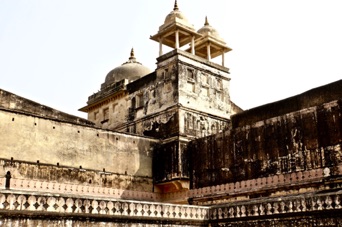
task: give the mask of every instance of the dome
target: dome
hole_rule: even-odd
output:
[[[209,25],[207,17],[206,17],[204,26],[200,29],[199,28],[198,33],[202,34],[204,36],[209,36],[214,38],[220,41],[224,42],[224,41],[220,36],[216,29],[214,28],[210,25]]]
[[[131,54],[131,55],[128,61],[124,63],[120,66],[115,68],[108,73],[105,80],[105,84],[108,85],[114,82],[117,82],[121,80],[126,79],[130,82],[140,78],[141,77],[150,73],[151,73],[151,70],[140,63],[136,61],[136,59],[134,56],[134,51],[132,47]]]
[[[162,26],[166,26],[173,23],[178,22],[191,28],[193,28],[193,25],[190,24],[184,14],[180,11],[179,10],[178,5],[176,0],[174,6],[173,12],[172,10],[165,18],[164,25]]]

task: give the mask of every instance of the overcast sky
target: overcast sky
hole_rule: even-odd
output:
[[[104,0],[0,0],[0,88],[68,113],[85,117],[78,109],[86,105],[88,96],[98,91],[108,72],[128,60],[130,49],[134,47],[137,60],[154,71],[159,44],[148,38],[155,34],[167,15],[173,8],[174,0],[132,0],[128,1]],[[328,83],[341,79],[342,75],[342,0],[177,0],[180,9],[197,30],[203,26],[205,16],[208,16],[209,22],[215,28],[233,50],[226,54],[225,65],[231,69],[231,99],[242,108],[246,109],[285,98]]]

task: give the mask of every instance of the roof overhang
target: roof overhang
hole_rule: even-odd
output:
[[[192,38],[193,36],[195,40],[203,36],[192,29],[179,23],[175,23],[161,30],[156,34],[149,38],[157,42],[163,42],[161,43],[172,48],[175,48],[176,40],[175,42],[176,31],[179,31],[179,47],[181,47],[187,44],[191,43]]]
[[[232,49],[227,46],[226,43],[211,37],[206,37],[195,41],[195,55],[205,58],[207,58],[207,47],[209,44],[210,48],[211,58],[214,58],[219,56],[232,50]],[[191,52],[191,48],[190,48],[186,50],[188,51],[186,52]]]

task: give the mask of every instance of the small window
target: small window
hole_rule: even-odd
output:
[[[116,103],[114,104],[113,105],[113,112],[114,114],[117,110],[117,105],[119,104]]]
[[[107,108],[106,107],[103,111],[104,120],[110,119],[109,118],[109,109]]]
[[[134,109],[136,108],[136,99],[134,96],[131,101],[131,108]]]
[[[216,85],[218,90],[221,90],[219,91],[223,90],[223,86],[222,81],[221,79],[217,79]]]
[[[169,78],[169,74],[168,69],[165,69],[163,73],[163,78],[164,80]]]
[[[98,113],[100,112],[94,112],[94,120],[97,120],[98,118]]]
[[[140,94],[136,97],[138,97],[138,106],[136,107],[140,107],[144,106],[144,99],[142,94]]]
[[[189,129],[193,129],[193,120],[194,120],[192,115],[189,113],[187,113],[187,124],[188,122],[187,128]]]
[[[210,96],[209,87],[202,87],[201,90],[202,90],[202,94],[208,97]]]
[[[195,80],[195,78],[194,71],[191,69],[187,69],[187,79],[190,80]]]
[[[202,84],[207,85],[209,84],[209,76],[206,74],[202,74],[202,78],[201,76],[202,80]]]

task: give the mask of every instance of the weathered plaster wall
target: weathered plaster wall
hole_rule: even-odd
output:
[[[12,157],[16,160],[23,160],[31,162],[38,162],[56,165],[58,163],[61,165],[79,168],[81,166],[86,169],[102,170],[104,167],[107,171],[119,174],[125,174],[133,176],[152,177],[152,152],[155,141],[151,139],[113,132],[90,127],[86,127],[22,114],[9,111],[0,111],[0,131],[1,135],[0,152],[0,157],[8,159]]]
[[[158,58],[156,74],[156,80],[153,88],[157,91],[157,95],[159,104],[155,106],[150,114],[155,114],[155,118],[143,119],[149,128],[144,134],[164,139],[162,144],[155,149],[154,162],[154,181],[158,183],[158,187],[164,187],[163,191],[172,191],[171,187],[178,185],[174,182],[181,180],[182,184],[189,179],[189,161],[186,148],[187,143],[195,137],[201,137],[216,133],[228,127],[229,117],[231,113],[231,103],[229,95],[229,84],[228,69],[208,62],[198,58],[183,51],[175,50]],[[142,90],[146,91],[152,88],[146,86]],[[178,188],[180,190],[186,186],[183,185]],[[176,113],[172,116],[172,110]]]
[[[145,135],[152,136],[158,138],[163,138],[173,136],[176,132],[178,135],[179,128],[177,108],[175,105],[177,100],[173,95],[177,93],[175,81],[161,79],[159,73],[153,73],[142,78],[128,85],[127,88],[130,93],[129,97],[131,104],[129,109],[128,120],[127,124],[130,132]]]
[[[10,109],[17,112],[26,113],[32,114],[40,117],[47,118],[55,119],[59,121],[69,122],[72,123],[93,126],[93,123],[85,119],[68,114],[57,110],[52,108],[35,102],[19,96],[7,91],[0,89],[0,109]]]
[[[263,105],[237,114],[232,117],[232,127],[234,128],[252,124],[256,122],[275,117],[284,115],[285,114],[315,106],[335,100],[341,99],[342,95],[342,80],[337,81],[320,87],[314,88],[299,95],[291,97],[275,102]]]
[[[123,125],[127,122],[128,114],[128,108],[130,107],[130,103],[128,97],[128,93],[126,90],[126,85],[128,81],[124,79],[110,85],[106,87],[102,87],[100,91],[88,97],[88,106],[81,108],[82,111],[86,111],[88,114],[88,120],[94,122],[96,126],[105,129],[114,129]]]
[[[189,169],[188,162],[187,158],[188,156],[186,148],[187,142],[181,141],[175,140],[177,141],[168,142],[164,144],[160,144],[154,151],[153,166],[153,174],[155,183],[165,182],[177,179],[189,179]]]
[[[133,122],[129,126],[131,132],[142,134],[146,131],[163,128],[162,124],[166,124],[170,119],[174,119],[174,114],[179,113],[179,129],[180,134],[200,137],[215,133],[227,127],[229,116],[240,109],[231,103],[229,95],[229,76],[228,69],[198,58],[183,51],[175,50],[158,58],[158,62],[156,72],[127,85],[127,89],[130,93],[129,97],[131,104],[128,120]],[[175,109],[175,112],[170,114],[170,109]]]
[[[228,124],[228,119],[224,120],[222,118],[218,118],[214,116],[206,114],[201,112],[193,111],[190,109],[180,108],[180,134],[183,135],[197,138],[215,134],[222,131],[223,130],[228,128],[229,122]]]
[[[173,129],[178,134],[189,135],[198,137],[215,133],[227,127],[229,116],[241,110],[231,102],[229,94],[229,81],[230,81],[228,69],[192,55],[179,49],[159,57],[156,71],[132,82],[127,84],[125,87],[122,81],[108,87],[89,97],[88,106],[88,119],[94,122],[97,126],[107,129],[114,129],[123,132],[129,132],[138,134],[155,136],[162,138],[174,136]],[[171,131],[167,132],[172,124]]]
[[[307,170],[318,168],[335,166],[342,161],[342,152],[341,148],[342,144],[342,99],[338,100],[322,103],[313,107],[302,109],[279,116],[243,125],[241,124],[237,127],[214,136],[200,139],[191,143],[189,150],[191,163],[192,183],[194,188],[256,178],[263,177],[275,174]],[[334,91],[328,85],[325,90],[327,95]],[[260,114],[268,113],[269,109],[266,105],[262,112],[259,108]],[[249,118],[239,119],[239,122],[248,122]],[[251,118],[259,118],[252,114]],[[327,101],[320,96],[320,100]],[[236,125],[233,118],[233,125]]]
[[[178,55],[179,64],[178,65],[179,87],[179,102],[182,106],[219,117],[227,119],[231,116],[231,105],[229,91],[230,91],[229,82],[230,80],[227,68],[215,67],[212,65],[208,65],[203,62],[196,61],[188,56]]]
[[[127,122],[128,111],[128,107],[127,94],[123,93],[112,98],[100,105],[95,109],[90,110],[88,113],[88,120],[94,122],[96,126],[105,129],[114,129],[121,126]]]
[[[78,187],[85,186],[94,186],[106,188],[110,188],[128,190],[151,191],[152,183],[152,178],[149,176],[133,176],[126,173],[113,173],[104,168],[95,170],[90,169],[86,169],[82,166],[78,167],[64,166],[55,164],[35,163],[24,161],[1,159],[0,162],[0,176],[6,176],[8,170],[11,174],[11,190],[14,186],[13,183],[15,180],[19,181],[24,180],[32,183],[22,183],[24,187],[31,184],[32,185],[27,187],[33,190],[38,190],[38,185],[48,183],[61,184],[61,183],[73,185],[77,185]],[[39,184],[35,187],[33,185],[35,184]]]

